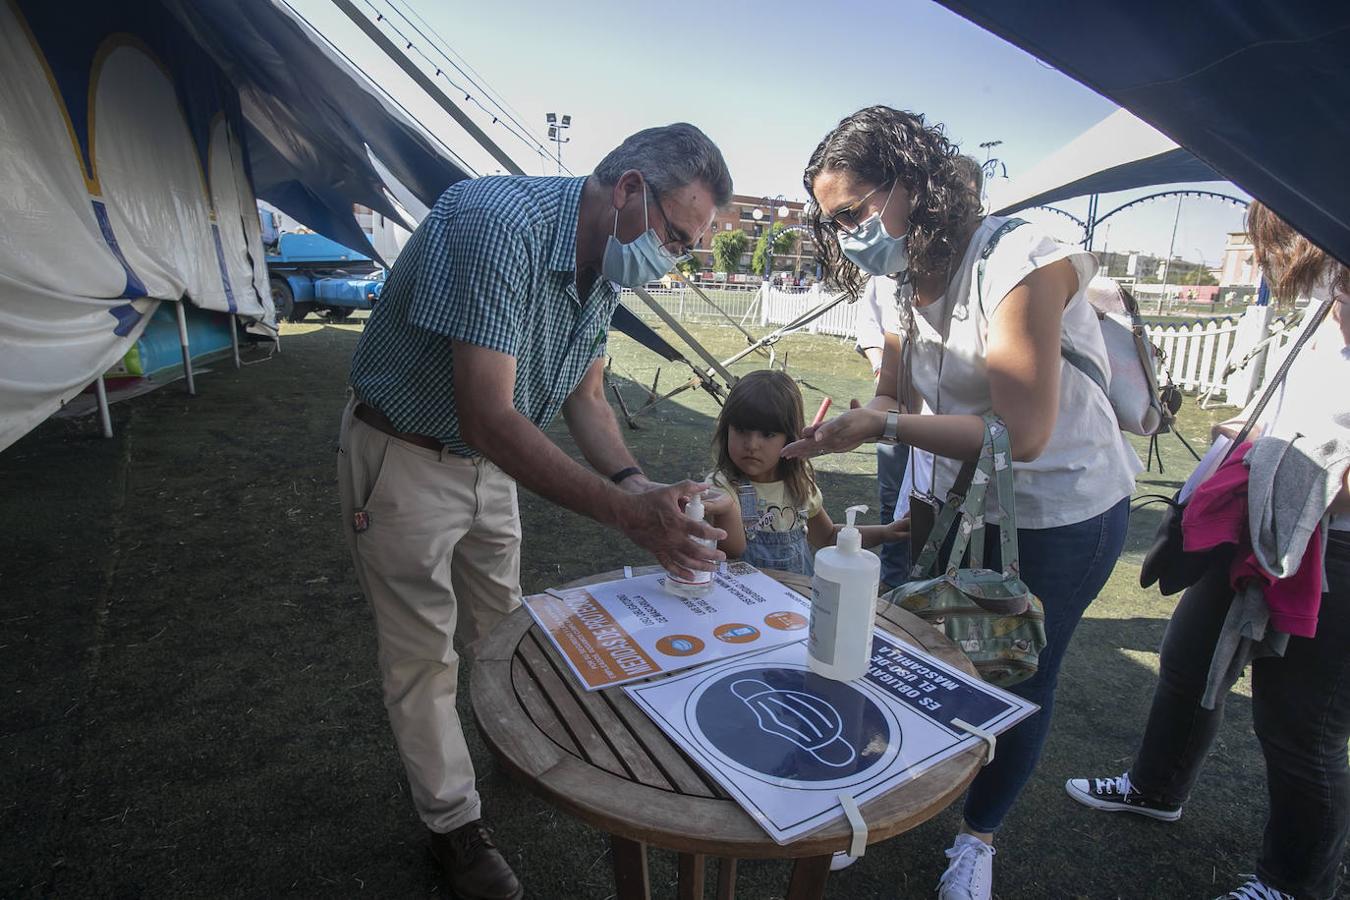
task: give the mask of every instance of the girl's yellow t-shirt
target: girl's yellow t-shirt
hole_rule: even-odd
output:
[[[741,482],[752,489],[741,491],[720,471],[709,476],[709,481],[719,489],[740,497],[742,518],[747,532],[764,532],[787,533],[806,528],[806,522],[823,508],[823,497],[817,486],[812,482],[810,495],[804,506],[798,506],[791,501],[786,483],[782,481],[766,482]]]

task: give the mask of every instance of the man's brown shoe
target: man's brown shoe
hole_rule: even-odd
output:
[[[512,869],[493,843],[481,819],[469,823],[447,833],[431,832],[431,849],[444,874],[452,894],[461,900],[519,900],[524,896],[524,892]]]

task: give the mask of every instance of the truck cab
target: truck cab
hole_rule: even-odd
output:
[[[301,322],[312,312],[322,314],[330,323],[346,322],[355,310],[372,308],[377,301],[384,283],[384,270],[371,258],[318,234],[305,231],[289,232],[280,230],[275,214],[269,209],[259,209],[261,228],[272,297],[278,320]]]

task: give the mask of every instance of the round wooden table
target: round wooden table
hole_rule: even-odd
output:
[[[832,853],[848,849],[853,832],[843,818],[787,845],[780,845],[666,736],[618,687],[587,693],[523,606],[504,620],[484,640],[475,659],[470,691],[473,710],[481,733],[505,768],[546,800],[610,835],[618,900],[650,897],[645,849],[650,845],[679,853],[679,898],[702,898],[706,856],[719,857],[718,900],[733,898],[736,858],[795,858],[787,900],[814,900],[823,896]],[[976,747],[948,760],[909,783],[862,806],[870,843],[883,841],[923,823],[958,798],[982,766],[983,747]],[[877,626],[904,637],[941,660],[969,674],[977,674],[965,655],[937,630],[902,609],[880,604]],[[770,576],[809,597],[810,578],[766,570]],[[620,570],[572,582],[571,587],[614,580],[624,575]],[[635,570],[636,575],[660,570],[653,567]]]

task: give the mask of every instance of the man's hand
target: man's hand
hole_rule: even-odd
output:
[[[695,571],[714,571],[726,555],[720,550],[695,543],[695,538],[719,541],[727,537],[725,532],[706,523],[692,521],[684,513],[682,501],[707,490],[708,485],[685,480],[675,485],[652,485],[645,491],[624,496],[618,511],[617,527],[635,543],[651,552],[662,566],[677,576],[690,579]]]

